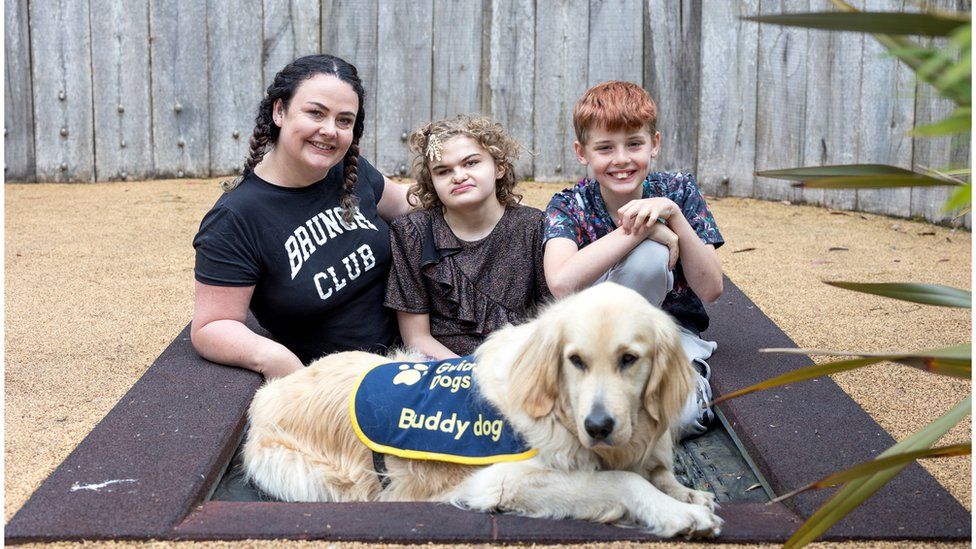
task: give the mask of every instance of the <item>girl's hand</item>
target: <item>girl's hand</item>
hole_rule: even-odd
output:
[[[623,229],[626,234],[630,234],[636,230],[651,229],[657,222],[659,217],[667,221],[673,213],[680,213],[679,209],[675,203],[668,198],[660,197],[654,197],[630,201],[617,211],[619,217],[618,226]]]
[[[673,270],[679,258],[679,240],[677,234],[664,224],[660,223],[656,223],[648,233],[647,239],[659,243],[668,247],[669,251],[669,270]]]

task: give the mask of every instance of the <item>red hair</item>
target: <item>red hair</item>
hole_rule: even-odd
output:
[[[646,127],[652,137],[656,132],[657,106],[646,90],[634,83],[613,80],[595,85],[586,91],[576,104],[573,113],[573,122],[577,140],[582,144],[586,143],[588,129],[597,127],[610,131],[631,131]]]

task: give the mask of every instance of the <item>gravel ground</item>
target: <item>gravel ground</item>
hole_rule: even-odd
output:
[[[192,311],[192,239],[200,220],[220,193],[215,180],[183,180],[77,185],[49,184],[5,184],[5,389],[4,393],[5,521],[9,520],[38,486],[126,392],[190,318]],[[822,280],[930,282],[971,289],[971,234],[965,231],[879,216],[746,199],[708,199],[727,244],[719,251],[726,274],[801,347],[873,351],[922,349],[971,341],[971,311],[917,305],[848,292],[822,284]],[[971,391],[971,382],[946,379],[890,363],[835,376],[836,381],[896,439],[904,438],[944,412]],[[928,460],[923,464],[967,509],[971,510],[971,458]],[[525,202],[541,208],[561,184],[524,183]],[[944,444],[970,439],[970,420],[949,432]],[[844,547],[888,547],[896,544],[858,543]],[[274,541],[233,545],[271,547]],[[226,543],[198,543],[193,546],[226,547]],[[99,543],[106,548],[140,543]],[[627,544],[604,544],[599,547],[631,547]],[[329,544],[338,547],[360,547],[356,544]]]

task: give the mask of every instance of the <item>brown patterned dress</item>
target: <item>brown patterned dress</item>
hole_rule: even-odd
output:
[[[544,214],[539,210],[526,206],[509,206],[490,234],[481,240],[469,242],[458,239],[444,220],[441,208],[415,212],[394,220],[391,225],[393,263],[387,286],[385,306],[398,311],[429,315],[431,335],[458,355],[470,354],[492,331],[509,323],[517,324],[529,317],[536,306],[551,298],[543,273],[543,246]]]

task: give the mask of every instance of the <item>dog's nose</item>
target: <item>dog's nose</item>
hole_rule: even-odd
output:
[[[613,417],[606,412],[602,405],[596,405],[587,416],[584,421],[584,427],[587,433],[595,440],[605,440],[613,431],[615,424]]]

